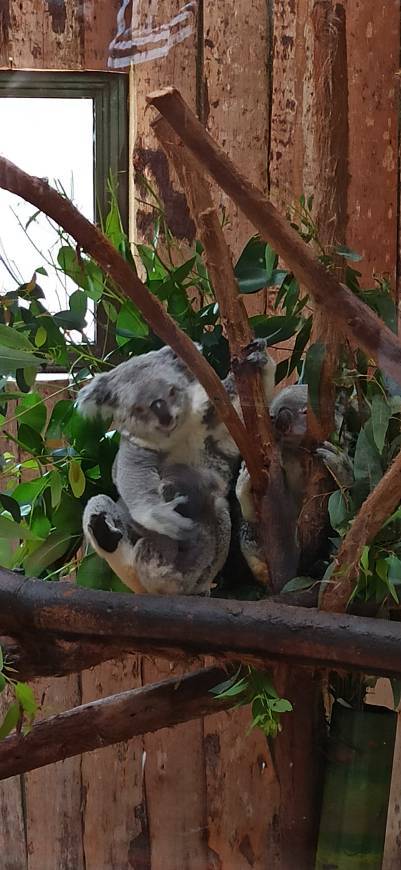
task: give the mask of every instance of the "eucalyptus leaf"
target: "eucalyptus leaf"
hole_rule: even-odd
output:
[[[41,359],[26,351],[20,348],[6,346],[0,342],[0,374],[15,374],[18,369],[23,369],[27,367],[40,367]]]
[[[392,412],[389,404],[381,395],[375,394],[372,400],[371,418],[373,435],[374,441],[380,454],[383,452],[388,426]]]
[[[30,529],[25,526],[3,516],[0,516],[0,537],[9,540],[26,540],[28,541],[37,540],[36,536],[32,533]]]
[[[76,460],[72,459],[69,464],[68,477],[71,488],[73,493],[76,498],[80,498],[83,494],[85,490],[86,482],[85,476],[82,470],[80,463]]]
[[[300,576],[294,578],[287,582],[281,590],[281,594],[284,593],[300,591],[309,589],[313,587],[316,582],[313,578]]]
[[[9,735],[16,727],[20,717],[20,708],[18,703],[14,701],[9,707],[0,726],[0,739],[3,739]]]

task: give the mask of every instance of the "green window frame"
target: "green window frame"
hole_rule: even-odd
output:
[[[8,97],[17,98],[89,98],[93,99],[94,115],[94,213],[97,219],[107,211],[107,181],[110,171],[118,180],[118,197],[122,218],[126,228],[128,221],[128,78],[127,74],[95,72],[4,71],[0,72],[0,98]]]
[[[0,98],[51,98],[68,99],[91,98],[93,102],[94,215],[97,222],[106,215],[108,198],[107,185],[110,174],[118,180],[118,203],[124,227],[128,232],[128,75],[123,73],[93,72],[78,72],[0,70]],[[96,335],[104,319],[100,311],[96,320]],[[98,340],[96,336],[95,347]]]

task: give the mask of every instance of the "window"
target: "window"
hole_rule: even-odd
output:
[[[125,75],[102,73],[13,72],[0,72],[0,152],[29,173],[48,178],[51,184],[59,185],[89,219],[94,220],[105,214],[107,207],[107,183],[110,173],[117,179],[119,203],[123,221],[127,221],[127,80]],[[0,189],[0,293],[10,290],[14,284],[29,281],[35,269],[40,265],[49,266],[49,277],[41,275],[39,281],[45,294],[46,302],[52,312],[65,308],[67,295],[73,288],[70,281],[51,268],[59,245],[57,232],[43,214],[30,221],[34,213],[34,207],[12,194]],[[95,338],[95,325],[88,323],[88,338]],[[48,263],[41,260],[38,252],[42,252]]]

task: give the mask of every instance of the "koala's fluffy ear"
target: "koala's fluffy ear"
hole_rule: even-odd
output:
[[[75,404],[80,414],[85,417],[91,418],[99,415],[106,419],[112,417],[115,406],[115,400],[111,388],[110,379],[108,374],[98,374],[91,381],[80,390]]]

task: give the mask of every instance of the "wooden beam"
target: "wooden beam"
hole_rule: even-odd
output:
[[[292,607],[269,600],[250,602],[205,598],[127,595],[82,589],[68,582],[47,582],[27,579],[1,568],[0,573],[0,633],[17,635],[22,642],[25,632],[58,633],[75,640],[82,636],[129,645],[130,651],[143,648],[143,644],[157,656],[159,650],[183,650],[187,655],[208,654],[223,660],[240,660],[263,667],[275,660],[295,663],[299,666],[317,665],[326,668],[345,669],[387,676],[401,676],[401,624],[396,622],[320,612],[314,609]]]
[[[330,316],[332,323],[338,326],[370,356],[375,359],[379,367],[401,384],[401,344],[395,334],[378,318],[374,312],[346,287],[342,284],[316,260],[311,249],[259,190],[244,176],[237,169],[222,150],[207,133],[175,88],[171,87],[149,95],[148,102],[160,111],[206,171],[217,181],[220,186],[238,205],[264,238],[270,243],[298,278],[308,289],[316,302]]]
[[[27,735],[14,734],[0,742],[0,780],[51,764],[64,759],[130,739],[135,736],[172,726],[233,706],[233,699],[217,700],[210,690],[228,677],[225,671],[218,668],[208,668],[183,676],[173,678],[141,688],[127,691],[77,707],[43,721],[34,726]]]

